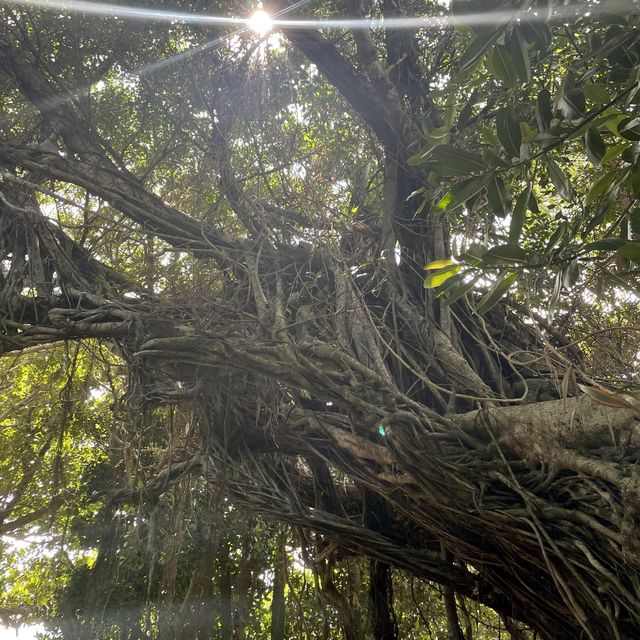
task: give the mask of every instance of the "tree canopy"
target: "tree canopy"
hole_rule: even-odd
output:
[[[266,3],[259,34],[247,3],[195,0],[138,5],[15,1],[0,5],[0,364],[4,380],[0,400],[0,618],[7,623],[42,622],[48,638],[376,638],[631,640],[640,635],[640,393],[637,314],[640,248],[640,8],[625,0],[397,0]]]

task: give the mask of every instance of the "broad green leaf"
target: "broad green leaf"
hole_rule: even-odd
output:
[[[599,165],[604,158],[606,151],[606,146],[599,132],[596,127],[589,127],[585,134],[585,146],[587,155],[590,161],[595,165]]]
[[[457,264],[453,264],[439,269],[429,274],[424,280],[423,284],[424,288],[431,289],[440,286],[450,278],[459,273],[461,269],[461,265]]]
[[[629,173],[627,181],[630,190],[634,197],[640,198],[640,159],[636,159],[636,160]]]
[[[638,158],[640,154],[640,145],[637,143],[633,143],[623,151],[620,156],[621,160],[630,164],[634,164]]]
[[[487,186],[487,197],[493,213],[499,217],[504,217],[510,212],[512,200],[509,192],[503,180],[498,176],[493,179]]]
[[[617,182],[617,178],[621,177],[619,171],[610,171],[603,176],[593,184],[585,198],[585,206],[589,206],[599,198],[604,195],[608,194],[610,192]]]
[[[527,143],[531,142],[536,138],[537,134],[537,130],[529,125],[529,123],[522,121],[518,124],[520,124],[521,133],[522,133],[523,142]]]
[[[440,260],[436,260],[428,263],[422,268],[426,270],[440,269],[449,266],[457,264],[456,262],[450,259],[442,259]]]
[[[516,280],[518,276],[518,272],[504,272],[500,275],[486,294],[481,298],[476,307],[476,311],[481,314],[486,313],[498,303]]]
[[[551,121],[553,118],[553,110],[551,107],[551,94],[546,89],[542,89],[538,95],[536,102],[536,121],[538,124],[538,129],[541,131],[548,131],[551,125]]]
[[[492,69],[496,76],[508,87],[515,87],[519,82],[519,75],[515,64],[506,46],[498,45],[494,47],[491,58],[492,65]]]
[[[557,164],[551,157],[547,156],[545,159],[550,179],[554,185],[559,195],[566,200],[572,200],[574,193],[568,178]]]
[[[531,71],[528,48],[527,42],[522,32],[520,27],[516,24],[506,43],[507,47],[516,70],[519,77],[522,82],[526,82],[531,80]]]
[[[583,90],[586,97],[595,104],[608,104],[612,98],[610,92],[605,88],[595,83],[585,83],[583,86]]]
[[[501,33],[501,29],[487,33],[482,33],[475,37],[459,59],[458,70],[461,73],[470,69],[475,65],[484,54],[490,46],[494,43]]]
[[[483,263],[488,265],[505,264],[512,264],[525,263],[527,260],[527,255],[524,249],[514,244],[507,244],[494,247],[487,251],[483,258]]]
[[[518,197],[515,204],[512,216],[509,233],[509,244],[517,244],[521,234],[525,219],[527,209],[529,208],[529,202],[532,195],[532,183],[529,183],[529,186],[524,189]]]
[[[554,287],[551,294],[547,308],[547,314],[550,322],[552,321],[555,314],[556,307],[559,299],[562,287],[562,272],[558,271],[556,274]]]
[[[628,143],[620,143],[620,144],[609,146],[606,152],[602,162],[607,163],[615,159],[623,153],[628,148]]]
[[[431,158],[438,164],[437,171],[443,175],[465,175],[471,173],[477,173],[486,170],[486,165],[480,155],[476,154],[447,145],[442,145],[435,148],[431,154]]]
[[[557,103],[557,108],[566,120],[571,120],[585,116],[586,104],[585,97],[581,89],[573,86],[569,86],[558,96]]]
[[[496,168],[506,168],[510,166],[507,162],[495,153],[485,148],[482,152],[482,157],[487,167]]]
[[[470,281],[459,284],[446,291],[446,295],[445,306],[449,306],[451,305],[464,296],[472,289],[480,278],[482,274],[478,274]]]
[[[605,238],[592,242],[588,243],[581,248],[584,253],[596,250],[609,251],[616,250],[626,243],[624,239],[613,237]]]
[[[436,209],[441,211],[450,210],[464,203],[475,195],[484,188],[489,181],[493,178],[495,172],[491,171],[490,172],[472,179],[465,180],[459,183],[450,191],[446,193],[443,197],[436,205]]]
[[[484,256],[487,252],[486,247],[479,243],[472,243],[464,252],[457,256],[459,260],[461,260],[470,265],[474,266],[478,266],[482,265]]]
[[[539,51],[547,51],[552,41],[552,36],[548,26],[543,22],[535,20],[537,21],[522,21],[521,26],[523,35],[528,42],[533,44]]]
[[[499,141],[509,156],[519,158],[520,154],[520,148],[522,141],[522,135],[519,123],[511,108],[504,108],[497,114],[496,121],[497,133]]]
[[[557,245],[561,243],[565,236],[568,229],[567,221],[561,221],[554,232],[551,236],[546,246],[545,253],[549,252]]]
[[[635,263],[640,263],[640,242],[636,241],[630,241],[625,244],[618,249],[618,253],[623,257]]]
[[[610,132],[617,135],[618,133],[618,126],[623,122],[628,119],[628,115],[614,111],[607,114],[609,116],[603,119],[603,123]]]
[[[562,275],[562,283],[565,288],[570,289],[575,286],[579,279],[581,271],[580,263],[577,259],[573,259],[563,270]]]
[[[617,124],[617,131],[620,136],[628,140],[636,141],[640,141],[640,117],[632,118],[626,117]]]

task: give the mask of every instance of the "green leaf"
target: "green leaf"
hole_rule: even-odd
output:
[[[466,250],[458,256],[458,259],[463,261],[468,264],[474,266],[479,266],[483,264],[483,259],[488,250],[480,243],[472,243]]]
[[[559,96],[557,100],[557,108],[564,117],[565,119],[572,120],[584,116],[586,109],[586,102],[584,94],[581,89],[573,86],[568,86]]]
[[[508,87],[515,87],[519,81],[519,75],[515,64],[506,46],[498,45],[494,47],[491,59],[493,71],[498,78]]]
[[[498,139],[509,156],[519,158],[520,154],[520,148],[522,141],[522,135],[519,122],[515,116],[512,109],[509,107],[498,112],[496,119],[496,123]]]
[[[503,272],[498,278],[487,293],[481,298],[476,307],[476,311],[481,314],[483,314],[487,312],[497,304],[507,292],[518,276],[518,272]]]
[[[495,168],[506,168],[510,166],[507,162],[495,153],[487,148],[482,151],[482,156],[483,160],[488,167]]]
[[[501,29],[492,32],[482,33],[475,37],[459,59],[458,70],[461,73],[470,69],[475,65],[488,49],[496,40],[501,33]]]
[[[547,156],[545,159],[550,179],[554,185],[559,195],[566,200],[572,200],[574,193],[568,178],[553,159]]]
[[[612,171],[607,173],[594,183],[585,197],[585,206],[589,206],[602,196],[608,194],[617,183],[616,179],[620,177],[620,171]]]
[[[595,104],[602,104],[600,105],[608,104],[612,99],[610,92],[605,88],[595,83],[585,83],[583,86],[583,90],[586,97]]]
[[[587,155],[590,161],[595,165],[599,165],[605,157],[606,150],[606,146],[597,128],[592,126],[588,128],[585,134],[585,146]]]
[[[608,117],[604,118],[603,123],[610,132],[617,135],[618,133],[618,126],[623,122],[630,118],[625,114],[613,111],[613,113],[608,113]]]
[[[630,226],[632,233],[636,234],[640,234],[640,208],[634,208],[629,212],[629,216]]]
[[[577,259],[573,259],[562,271],[562,283],[565,288],[570,289],[575,286],[579,279],[581,271],[580,263]]]
[[[582,247],[582,252],[585,253],[596,250],[609,251],[616,250],[626,243],[624,239],[613,237],[605,238],[592,242],[588,243]]]
[[[436,205],[436,209],[441,211],[450,210],[464,203],[478,193],[494,176],[494,172],[491,171],[483,175],[463,181],[454,186],[452,190],[446,193],[443,197]]]
[[[520,28],[516,24],[506,43],[512,60],[520,80],[524,82],[531,80],[531,71],[528,48],[527,42]]]
[[[511,196],[502,178],[496,176],[487,186],[487,197],[493,213],[499,217],[504,217],[510,212],[512,203]]]
[[[634,241],[630,241],[625,244],[619,248],[618,253],[623,257],[630,260],[635,263],[640,263],[640,242]]]
[[[633,196],[640,199],[640,159],[636,159],[636,160],[628,176],[627,183]]]
[[[461,269],[461,265],[457,264],[453,264],[436,270],[428,275],[424,280],[423,284],[424,288],[431,289],[440,286],[450,278],[459,273]]]
[[[435,148],[431,154],[431,158],[437,162],[439,166],[436,168],[441,175],[463,175],[480,172],[486,170],[486,165],[480,155],[456,148],[449,145],[442,145]]]
[[[625,150],[629,148],[628,143],[620,143],[620,144],[609,146],[606,152],[602,162],[607,163],[621,155]]]
[[[513,212],[509,233],[509,244],[517,244],[521,234],[525,219],[526,213],[532,193],[532,183],[529,183],[529,186],[524,189],[518,197]]]
[[[544,22],[536,21],[522,21],[521,26],[523,35],[527,42],[531,43],[540,51],[547,51],[552,41],[552,36],[548,26]]]
[[[471,117],[473,112],[473,107],[477,101],[477,94],[474,90],[469,98],[465,103],[461,110],[457,120],[456,127],[459,130],[464,129]]]
[[[633,118],[629,117],[626,117],[617,124],[617,133],[622,137],[628,140],[636,141],[640,141],[640,117]]]
[[[482,274],[477,274],[472,280],[468,282],[464,282],[448,290],[446,293],[447,296],[445,302],[445,306],[449,306],[464,296],[474,287],[476,283],[480,278]]]
[[[567,221],[561,221],[554,232],[551,236],[546,246],[545,253],[549,252],[557,245],[562,241],[568,229]]]
[[[556,274],[554,287],[550,297],[549,302],[547,309],[547,314],[550,321],[552,321],[555,314],[556,307],[558,302],[562,287],[562,274],[560,270]]]
[[[507,244],[494,247],[488,250],[483,258],[483,263],[488,265],[507,264],[515,264],[527,262],[527,255],[524,249],[514,244]]]

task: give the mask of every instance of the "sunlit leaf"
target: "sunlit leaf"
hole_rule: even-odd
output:
[[[441,268],[457,264],[456,262],[450,259],[443,259],[439,260],[436,260],[428,263],[422,267],[426,270],[441,269]]]
[[[441,285],[449,279],[461,271],[461,265],[457,264],[453,264],[436,270],[429,274],[424,280],[423,284],[424,288],[429,289],[437,287]]]

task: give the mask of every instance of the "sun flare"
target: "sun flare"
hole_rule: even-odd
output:
[[[249,28],[258,34],[262,36],[266,35],[272,28],[272,20],[268,13],[262,9],[257,9],[251,16],[248,21]]]

